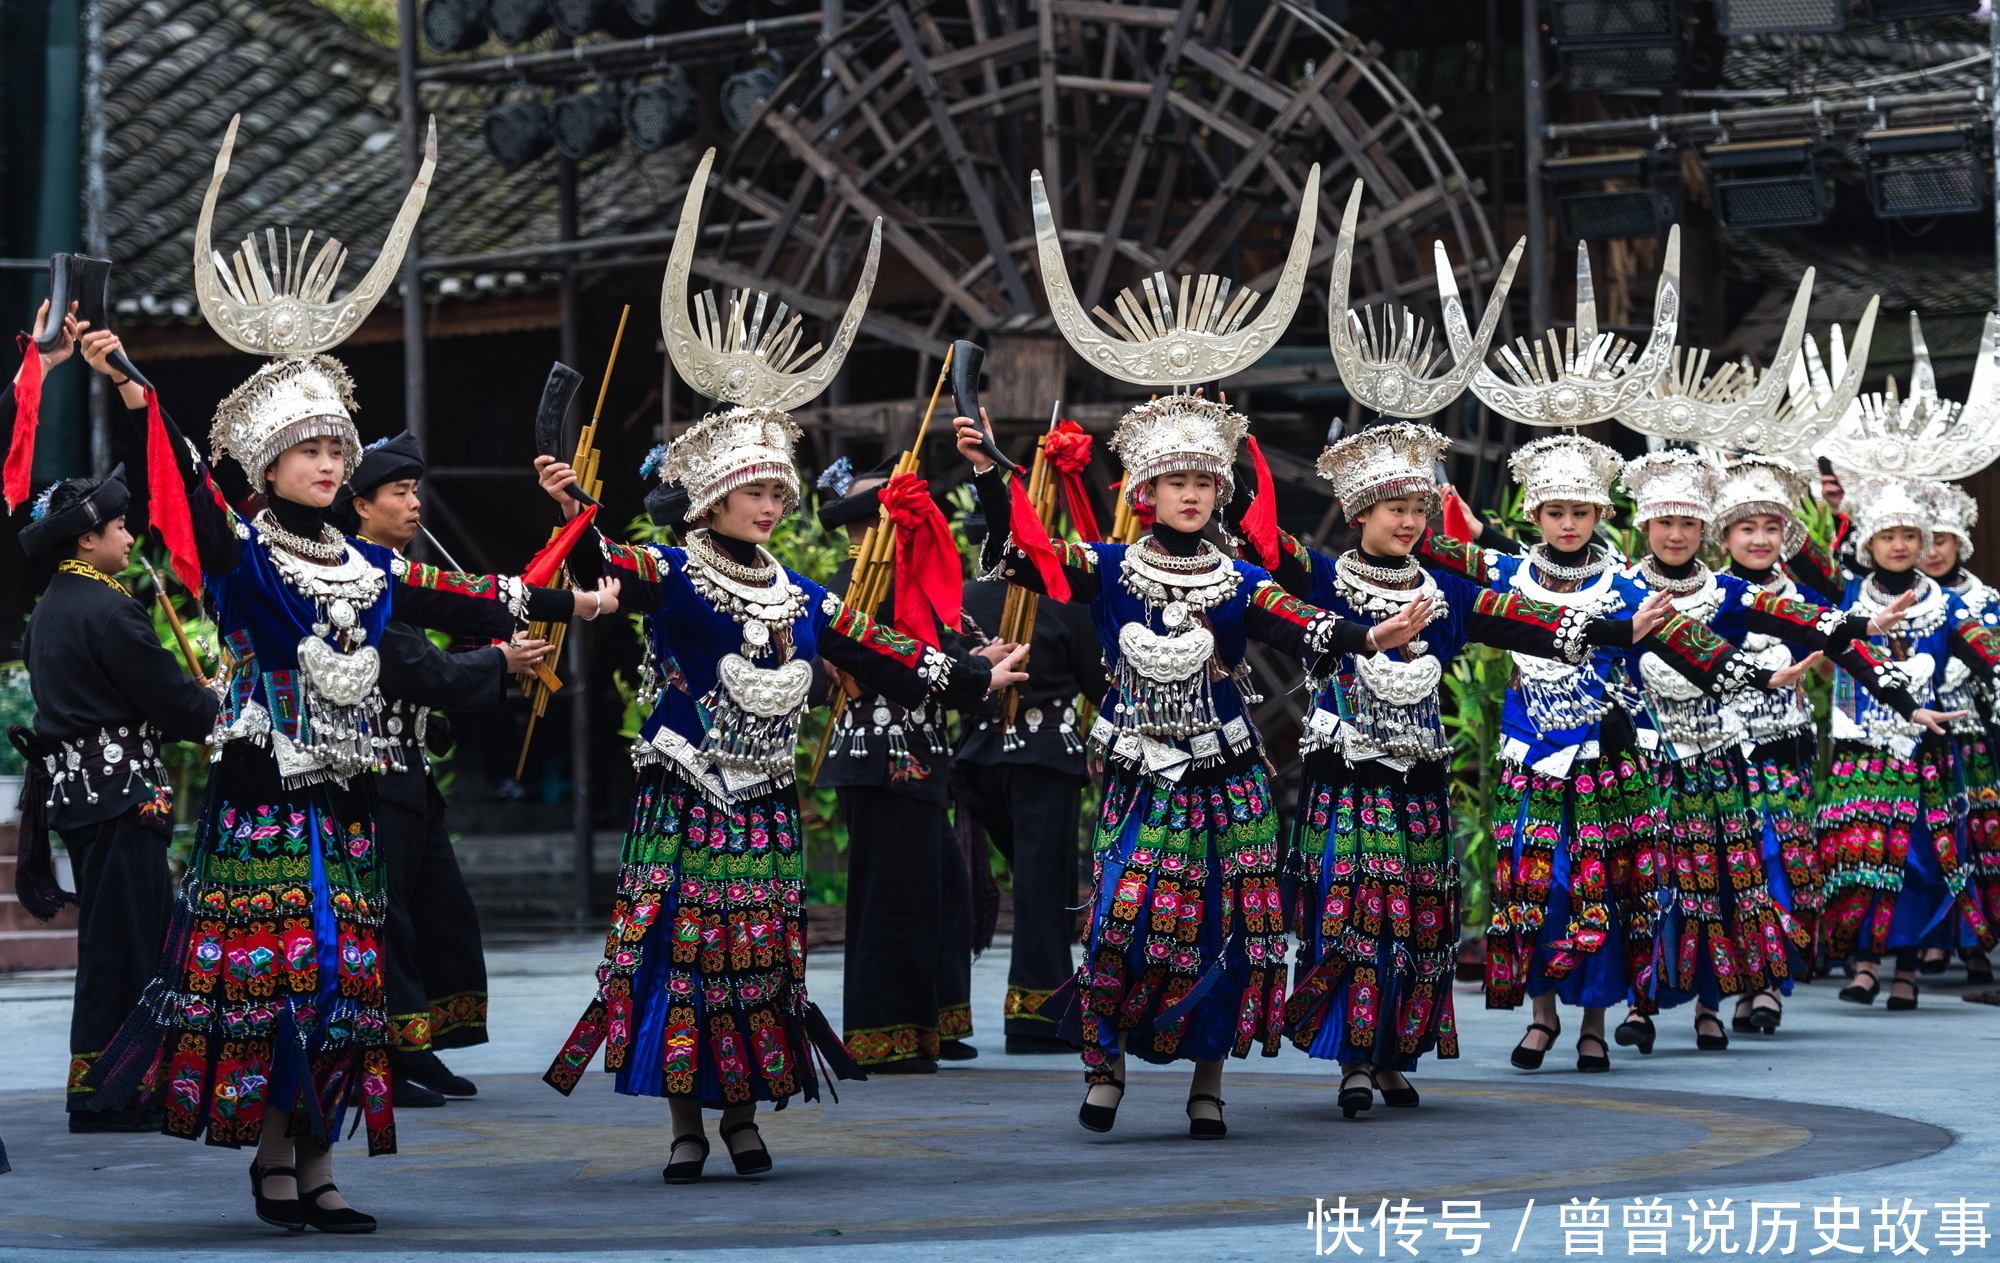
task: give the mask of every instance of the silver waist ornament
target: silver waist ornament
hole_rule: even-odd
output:
[[[1345,699],[1348,711],[1337,731],[1338,744],[1350,762],[1385,757],[1400,760],[1430,760],[1446,756],[1450,748],[1443,731],[1439,693],[1444,665],[1420,634],[1401,649],[1344,657],[1352,682]],[[1358,557],[1349,552],[1336,560],[1336,592],[1342,603],[1375,623],[1397,614],[1420,596],[1432,600],[1431,623],[1448,616],[1448,604],[1434,576],[1412,564],[1406,573],[1420,582],[1408,587],[1391,587],[1372,580]],[[1329,744],[1336,734],[1324,733],[1315,739],[1309,732],[1301,751]]]
[[[1542,657],[1514,652],[1515,686],[1533,725],[1544,734],[1583,728],[1600,721],[1613,701],[1611,683],[1595,655],[1576,665]],[[1609,556],[1600,550],[1595,563],[1600,567],[1585,586],[1573,592],[1557,593],[1535,580],[1534,571],[1538,565],[1547,568],[1547,562],[1537,559],[1538,544],[1529,554],[1531,564],[1523,564],[1516,571],[1511,587],[1532,599],[1566,605],[1603,617],[1623,602],[1613,586],[1615,575],[1608,570]]]
[[[267,544],[272,565],[286,584],[315,605],[316,621],[295,648],[301,677],[298,735],[295,739],[276,726],[270,734],[281,772],[291,788],[321,780],[344,779],[373,770],[383,761],[389,744],[384,726],[385,703],[378,687],[381,658],[359,623],[360,612],[372,607],[386,591],[386,576],[350,545],[343,544],[344,557],[332,566],[312,561]]]

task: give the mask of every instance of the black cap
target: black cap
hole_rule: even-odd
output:
[[[406,430],[396,435],[365,447],[360,464],[339,498],[348,499],[355,495],[367,494],[389,482],[421,478],[426,470],[417,437],[411,432]]]
[[[684,518],[690,501],[686,489],[678,484],[657,486],[648,492],[644,498],[644,508],[656,526],[679,529],[688,525]]]
[[[835,485],[823,475],[818,485],[824,491],[838,491],[837,498],[823,499],[817,514],[820,524],[830,531],[878,517],[880,507],[879,494],[881,485],[894,474],[897,457],[891,456],[869,471],[844,477]],[[848,490],[857,484],[872,480],[883,480],[858,493]]]
[[[20,543],[30,557],[45,558],[79,537],[125,514],[131,498],[122,462],[103,479],[71,479],[54,485],[40,497],[31,513],[32,520],[19,532]]]

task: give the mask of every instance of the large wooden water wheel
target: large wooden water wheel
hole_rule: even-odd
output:
[[[1389,300],[1435,310],[1430,241],[1442,238],[1476,304],[1495,265],[1495,244],[1471,181],[1417,102],[1369,47],[1304,3],[1185,0],[1177,5],[1063,0],[891,0],[867,10],[790,73],[719,165],[732,216],[723,253],[811,314],[832,314],[852,289],[869,223],[884,219],[885,262],[866,333],[933,358],[953,336],[973,337],[994,349],[995,415],[1042,415],[1063,382],[1103,399],[1116,388],[1059,354],[1038,278],[1029,199],[1029,172],[1043,172],[1084,307],[1103,305],[1145,276],[1218,273],[1267,292],[1276,276],[1309,165],[1321,163],[1323,196],[1311,287],[1288,339],[1302,352],[1269,357],[1238,388],[1327,379],[1325,281],[1340,210],[1353,178],[1368,183],[1354,285],[1357,304]],[[1036,357],[1033,392],[1015,392],[1000,370],[1011,354]]]
[[[865,11],[793,69],[723,158],[711,221],[724,224],[723,263],[706,265],[710,280],[765,289],[812,316],[835,318],[856,283],[869,224],[883,219],[884,258],[864,337],[918,354],[914,375],[888,389],[920,397],[847,410],[851,429],[905,441],[947,342],[968,336],[988,347],[986,403],[1005,435],[1045,425],[1053,399],[1086,425],[1107,426],[1136,392],[1084,367],[1054,331],[1038,276],[1029,173],[1042,172],[1083,306],[1113,308],[1118,291],[1148,278],[1219,274],[1268,294],[1284,257],[1309,166],[1320,163],[1323,194],[1309,291],[1283,347],[1224,387],[1237,392],[1334,380],[1325,334],[1327,269],[1351,181],[1367,182],[1353,286],[1355,304],[1404,303],[1435,320],[1432,240],[1443,239],[1472,303],[1481,304],[1498,256],[1479,193],[1418,103],[1369,47],[1305,3],[1199,0],[1154,4],[1067,0],[890,0]],[[1259,667],[1269,699],[1257,717],[1275,753],[1293,747],[1297,668],[1263,654]],[[1276,453],[1278,477],[1324,496],[1307,458]],[[811,428],[839,429],[836,406],[800,417]]]

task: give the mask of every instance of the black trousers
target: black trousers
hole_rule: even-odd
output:
[[[961,765],[982,802],[981,821],[995,848],[1008,860],[1012,874],[1013,910],[1012,956],[1003,1013],[1005,1034],[1055,1036],[1056,1015],[1037,1012],[1043,1000],[1076,972],[1072,949],[1077,940],[1078,865],[1083,776],[1031,764]]]
[[[424,777],[423,809],[412,809],[403,794],[381,793],[376,831],[390,895],[383,932],[383,971],[393,1053],[460,1048],[487,1042],[488,987],[477,910],[467,888],[446,828],[445,804],[434,783]]]
[[[843,1022],[843,1039],[862,1066],[936,1056],[938,1043],[970,1036],[970,901],[968,879],[945,808],[875,787],[838,787],[837,798],[849,831]]]
[[[78,897],[78,962],[70,1037],[69,1108],[82,1110],[88,1094],[79,1090],[83,1076],[129,1016],[159,969],[176,891],[168,865],[169,834],[139,822],[137,807],[108,821],[59,831],[72,861]]]

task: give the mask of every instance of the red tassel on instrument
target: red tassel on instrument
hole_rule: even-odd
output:
[[[1444,533],[1455,540],[1469,544],[1474,539],[1472,511],[1453,488],[1447,487],[1443,490],[1441,514]]]
[[[202,572],[192,524],[192,516],[180,469],[154,387],[144,387],[147,412],[146,450],[149,524],[154,537],[168,549],[170,566],[187,591],[199,598],[203,590]]]
[[[936,649],[940,646],[939,623],[956,628],[962,615],[963,576],[956,543],[941,512],[930,496],[927,482],[913,473],[896,473],[882,489],[879,497],[896,529],[894,577],[895,597],[893,624],[898,631]]]
[[[35,443],[43,385],[43,370],[39,353],[28,336],[22,335],[17,340],[24,357],[18,377],[12,386],[16,412],[12,442],[4,467],[4,496],[8,511],[12,512],[28,499],[30,494]]]
[[[1086,541],[1099,541],[1101,535],[1082,477],[1082,471],[1088,466],[1092,451],[1092,438],[1075,422],[1066,419],[1059,422],[1045,439],[1044,453],[1058,476],[1065,508],[1080,537]]]
[[[541,550],[530,560],[523,573],[523,580],[530,586],[547,587],[570,553],[589,527],[597,512],[598,505],[587,505]]]
[[[1274,482],[1258,441],[1254,436],[1246,436],[1245,441],[1252,458],[1257,484],[1255,497],[1242,519],[1244,535],[1254,554],[1258,565],[1267,569],[1276,568],[1280,558],[1279,529],[1275,501]]]

